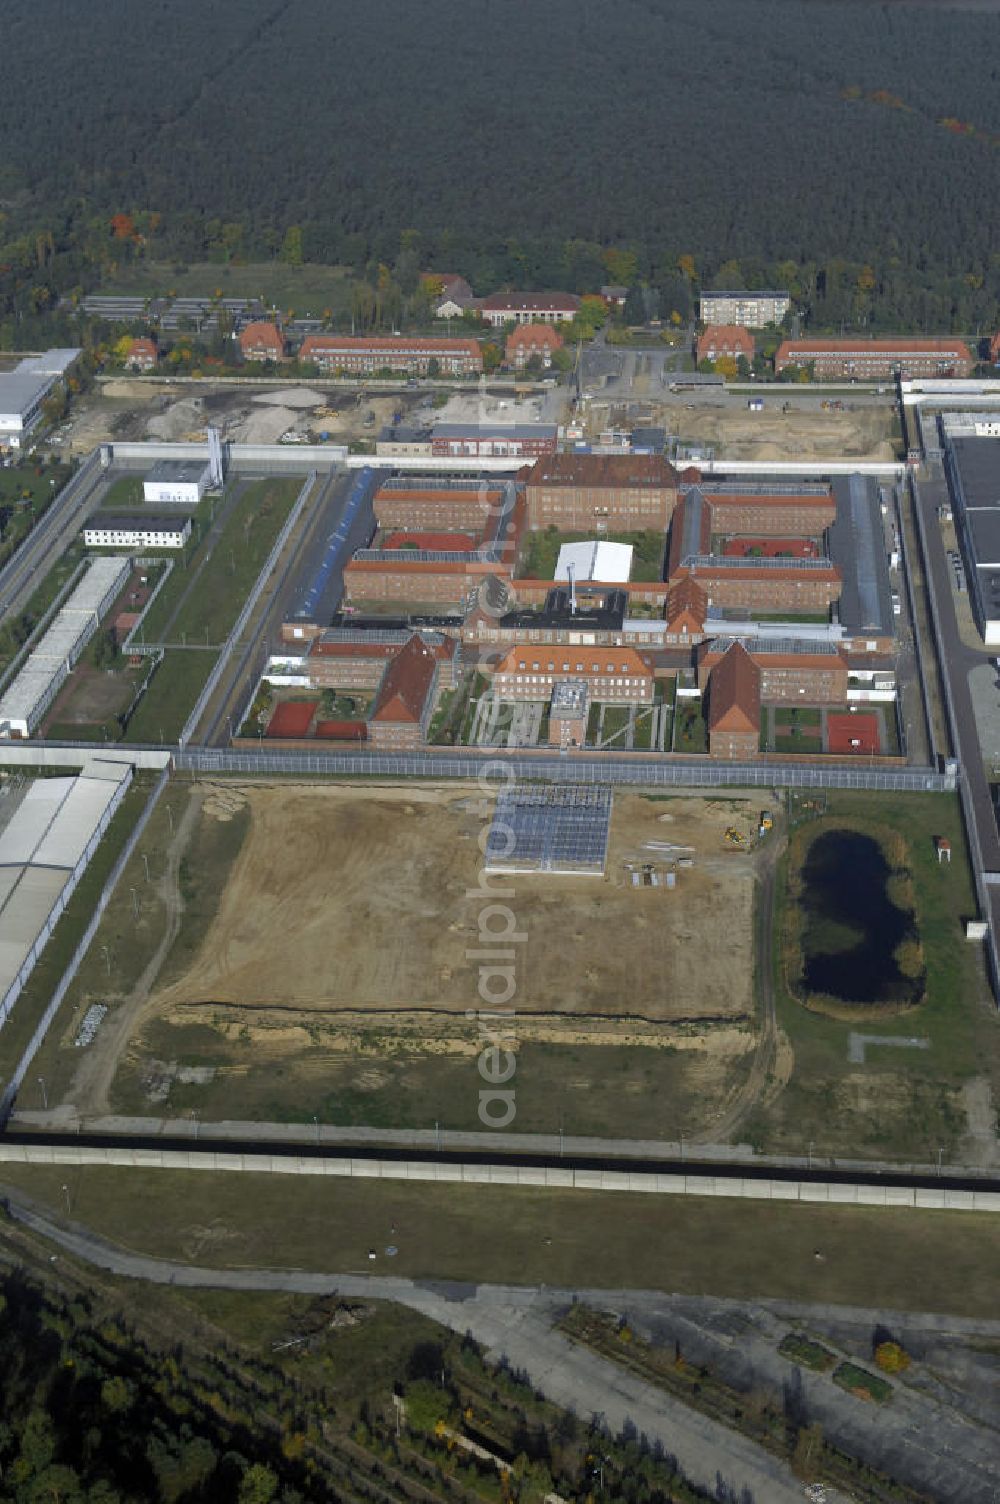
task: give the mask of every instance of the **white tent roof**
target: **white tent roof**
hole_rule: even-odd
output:
[[[571,567],[576,582],[593,581],[609,584],[618,584],[628,582],[630,575],[633,551],[632,545],[595,540],[582,542],[563,544],[560,549],[555,572],[556,581],[568,581]]]

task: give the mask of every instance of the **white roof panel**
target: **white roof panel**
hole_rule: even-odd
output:
[[[0,835],[0,865],[22,866],[30,863],[77,780],[71,776],[36,780],[31,786],[7,827]]]
[[[593,581],[610,584],[624,583],[629,580],[633,553],[632,545],[593,540],[582,542],[563,544],[560,549],[555,572],[555,581],[568,581],[571,568],[576,582]]]
[[[83,855],[87,845],[99,827],[100,822],[116,792],[115,784],[104,780],[81,777],[77,779],[47,832],[37,848],[33,859],[35,863],[56,867],[73,868]]]

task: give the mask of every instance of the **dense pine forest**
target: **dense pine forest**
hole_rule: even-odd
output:
[[[1000,167],[1000,14],[993,10],[829,0],[552,0],[426,0],[418,6],[395,0],[214,0],[4,0],[4,86],[0,97],[0,332],[10,344],[12,320],[29,327],[73,288],[95,289],[131,258],[171,263],[279,259],[390,268],[404,291],[425,264],[465,274],[480,293],[508,285],[590,290],[608,280],[655,288],[662,312],[687,316],[699,286],[790,284],[812,327],[989,329],[1000,316],[1000,250],[995,237]]]

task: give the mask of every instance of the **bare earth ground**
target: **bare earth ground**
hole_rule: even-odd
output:
[[[736,459],[787,460],[815,458],[889,460],[895,458],[890,437],[891,408],[870,406],[854,411],[822,411],[816,403],[809,410],[795,409],[782,414],[780,398],[768,395],[764,412],[753,414],[729,401],[724,409],[694,403],[668,409],[669,421],[682,442],[707,444],[718,454]]]
[[[479,943],[478,844],[487,812],[473,788],[213,785],[193,785],[166,853],[153,858],[158,917],[145,943],[150,959],[128,991],[113,990],[99,965],[44,1068],[67,1116],[183,1111],[185,1105],[217,1118],[325,1114],[324,1120],[406,1124],[475,1115],[478,1075],[478,961],[465,955]],[[747,802],[616,794],[606,878],[516,875],[499,881],[515,890],[509,904],[526,939],[515,947],[519,1123],[546,1132],[565,1115],[566,1130],[643,1133],[707,1130],[740,1088],[756,1038],[752,997],[752,912],[757,856],[725,849],[722,832],[731,824],[749,833],[759,812]],[[186,866],[249,807],[251,824],[235,861],[211,867],[211,886],[222,896],[194,944],[184,951],[185,902],[178,882]],[[653,859],[649,839],[694,847],[694,868],[678,870],[676,889],[631,887],[622,862]],[[72,1047],[82,1013],[93,1000],[110,1002],[113,1010],[86,1051]],[[101,933],[115,955],[122,938]]]
[[[479,834],[484,825],[478,801],[428,789],[361,791],[343,786],[320,789],[249,788],[253,825],[195,966],[181,981],[152,999],[154,1013],[222,1003],[252,1009],[460,1013],[477,1005],[478,963],[466,954],[480,946]],[[747,857],[723,853],[722,830],[733,821],[733,809],[684,800],[665,806],[639,796],[618,794],[615,801],[607,877],[516,876],[509,905],[526,940],[517,947],[517,1014],[596,1016],[670,1023],[745,1019],[751,1008],[752,875]],[[677,889],[630,887],[621,863],[652,838],[696,847],[696,867],[679,872]],[[726,946],[711,943],[724,932]]]

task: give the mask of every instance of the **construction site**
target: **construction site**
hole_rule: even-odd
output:
[[[303,1090],[348,1074],[355,1085],[372,1071],[375,1088],[403,1065],[411,1077],[429,1061],[461,1065],[477,1053],[478,955],[495,921],[481,917],[493,891],[510,887],[518,934],[515,999],[518,1046],[552,1046],[574,1080],[589,1069],[586,1045],[597,1055],[657,1053],[671,1070],[698,1080],[705,1118],[717,1113],[735,1063],[745,1063],[754,1047],[752,921],[757,848],[766,837],[759,807],[748,801],[618,794],[593,814],[609,821],[603,867],[586,873],[544,867],[486,875],[480,851],[496,812],[495,800],[453,787],[272,786],[248,784],[178,787],[164,839],[164,879],[143,891],[139,916],[123,908],[94,943],[116,957],[127,941],[135,948],[126,989],[115,988],[116,962],[83,970],[46,1076],[65,1083],[64,1109],[87,1116],[115,1111],[170,1114],[193,1095],[207,1116],[251,1116],[295,1107]],[[196,859],[212,891],[203,902],[185,896],[184,870]],[[95,1002],[111,1010],[82,1055],[75,1040]]]

